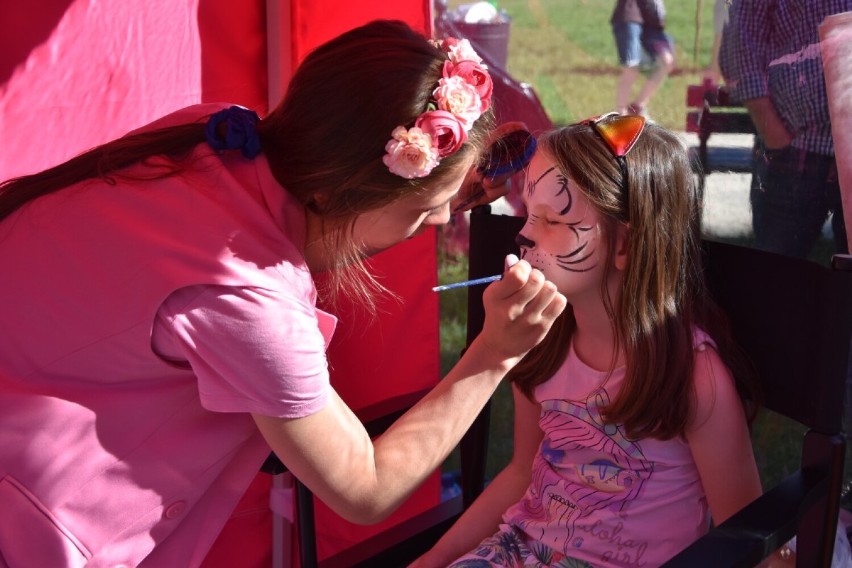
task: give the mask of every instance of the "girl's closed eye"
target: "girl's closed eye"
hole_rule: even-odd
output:
[[[542,224],[550,226],[554,226],[561,225],[566,226],[570,223],[564,218],[555,213],[551,214],[547,214],[542,216],[533,214],[527,216],[527,221],[538,224]]]

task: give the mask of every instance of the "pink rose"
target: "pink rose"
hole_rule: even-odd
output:
[[[452,113],[442,110],[424,112],[418,117],[415,126],[431,136],[434,146],[437,150],[438,156],[442,158],[455,152],[464,144],[468,137],[463,125]]]
[[[493,83],[489,73],[477,62],[470,60],[465,60],[454,64],[450,61],[445,62],[442,71],[444,77],[458,76],[475,87],[483,104],[482,112],[485,112],[491,105],[491,99],[493,88]]]
[[[466,60],[470,60],[480,64],[483,61],[473,48],[468,39],[451,38],[447,38],[443,40],[441,47],[447,54],[449,60],[455,63]]]
[[[479,117],[491,107],[493,84],[486,67],[467,39],[447,38],[440,41],[429,40],[430,44],[446,55],[447,59],[442,68],[442,76],[432,94],[433,100],[418,117],[410,130],[400,125],[393,131],[391,140],[386,144],[383,161],[392,173],[408,179],[425,177],[436,167],[441,159],[458,151],[468,138],[468,132]]]
[[[392,133],[392,138],[385,146],[386,153],[382,160],[392,173],[407,179],[426,177],[439,162],[438,151],[433,145],[433,141],[431,136],[416,126],[407,130],[399,125]]]
[[[440,79],[437,88],[432,92],[437,103],[438,109],[448,111],[457,117],[466,131],[470,129],[475,121],[482,114],[484,105],[475,86],[469,83],[459,76],[454,76]]]

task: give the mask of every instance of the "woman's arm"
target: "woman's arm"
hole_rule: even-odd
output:
[[[696,411],[686,433],[686,437],[695,460],[714,523],[718,525],[761,495],[762,489],[754,457],[744,409],[731,375],[715,350],[704,344],[697,349],[694,373],[696,401]]]
[[[542,432],[539,427],[540,405],[530,400],[513,386],[514,414],[513,456],[510,462],[495,478],[462,516],[435,545],[432,549],[412,564],[410,568],[444,567],[462,555],[472,550],[484,539],[496,533],[504,511],[521,499],[530,484],[532,464],[542,438]]]
[[[459,362],[436,387],[372,443],[363,426],[334,392],[328,404],[320,411],[304,418],[288,419],[254,415],[255,422],[273,450],[292,473],[335,511],[353,522],[374,523],[387,516],[440,464],[457,444],[506,373],[527,352],[543,338],[555,318],[565,307],[566,301],[539,271],[532,271],[528,263],[521,261],[506,272],[503,279],[489,286],[485,292],[486,318],[482,333],[471,344]]]

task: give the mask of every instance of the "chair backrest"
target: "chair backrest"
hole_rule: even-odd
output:
[[[830,567],[838,520],[846,445],[844,428],[852,335],[852,274],[849,257],[835,256],[833,269],[809,261],[724,243],[704,241],[705,273],[711,294],[729,318],[734,339],[742,347],[757,371],[765,407],[805,427],[799,469],[774,487],[766,488],[763,496],[706,538],[709,548],[718,551],[724,548],[717,542],[710,542],[720,534],[738,534],[738,542],[726,543],[728,550],[759,550],[761,559],[795,535],[797,539],[797,566]],[[694,559],[684,556],[682,566],[695,566]],[[693,554],[702,557],[707,553],[696,544]]]
[[[705,241],[705,274],[711,294],[729,317],[734,337],[755,366],[761,382],[764,406],[807,427],[821,432],[834,433],[843,430],[844,396],[852,318],[852,273],[832,270],[813,262],[718,242]]]

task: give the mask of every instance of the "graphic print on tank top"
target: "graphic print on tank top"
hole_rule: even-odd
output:
[[[545,400],[541,402],[542,411],[539,423],[545,435],[540,448],[540,458],[535,460],[530,489],[522,503],[526,514],[518,526],[528,535],[567,555],[574,549],[583,548],[587,539],[594,541],[594,548],[600,549],[603,540],[612,545],[612,552],[603,556],[630,561],[640,559],[648,543],[623,540],[619,537],[622,518],[628,514],[631,502],[638,497],[645,482],[653,472],[653,463],[646,459],[638,443],[627,438],[620,426],[604,423],[599,409],[610,403],[606,389],[600,388],[590,394],[585,402],[562,400]]]

